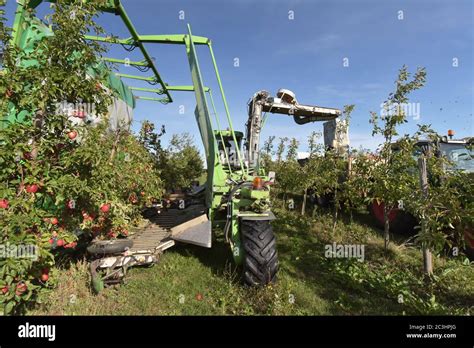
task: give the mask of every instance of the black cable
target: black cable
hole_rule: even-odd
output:
[[[146,72],[150,70],[150,67],[149,66],[145,66],[133,65],[135,68],[141,72]]]
[[[121,42],[121,45],[126,51],[131,52],[137,48],[139,46],[135,43],[129,45],[123,44]]]
[[[147,80],[147,82],[151,85],[157,85],[158,83],[159,82],[155,79],[151,81]]]

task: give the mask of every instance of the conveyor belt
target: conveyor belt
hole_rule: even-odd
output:
[[[130,238],[134,242],[130,252],[151,252],[153,253],[162,251],[174,245],[174,241],[171,237],[171,228],[172,228],[203,214],[205,211],[205,207],[200,205],[195,205],[183,210],[175,209],[162,210],[160,213],[150,217],[149,222],[146,226],[132,230],[133,234]]]
[[[204,205],[192,205],[187,208],[182,210],[178,209],[171,209],[165,210],[150,219],[154,223],[164,228],[170,229],[174,227],[192,219],[200,215],[205,214],[206,211]]]
[[[131,237],[133,241],[133,245],[130,251],[154,251],[158,249],[162,249],[161,247],[163,243],[170,241],[170,233],[169,229],[165,229],[155,224],[151,224]]]

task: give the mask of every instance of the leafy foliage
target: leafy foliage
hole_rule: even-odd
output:
[[[384,230],[385,244],[389,244],[389,222],[388,215],[389,211],[397,206],[399,201],[413,188],[413,175],[410,174],[409,170],[413,165],[412,153],[413,151],[413,144],[407,136],[398,141],[399,147],[399,151],[395,152],[392,144],[394,137],[398,135],[398,131],[397,127],[407,122],[407,117],[402,106],[408,102],[408,95],[412,92],[422,87],[426,80],[426,72],[424,68],[419,68],[411,81],[409,81],[410,75],[406,66],[403,66],[400,70],[397,78],[395,91],[389,94],[388,98],[383,105],[383,111],[381,115],[371,111],[372,117],[370,121],[373,125],[373,135],[379,134],[384,137],[384,141],[379,152],[378,160],[374,168],[371,184],[372,197],[379,202],[384,202],[384,217],[385,223]]]
[[[389,243],[389,213],[395,209],[401,209],[415,217],[427,227],[417,235],[417,243],[437,253],[454,248],[458,253],[464,244],[464,232],[473,230],[473,208],[472,199],[474,187],[472,175],[462,170],[455,170],[452,165],[439,150],[440,136],[426,125],[419,125],[419,131],[412,135],[399,136],[398,127],[408,121],[403,106],[408,100],[408,95],[424,85],[426,77],[425,69],[418,69],[411,80],[407,67],[403,66],[400,71],[395,86],[395,90],[384,103],[381,115],[372,112],[373,135],[380,134],[385,138],[377,153],[353,150],[348,155],[329,149],[325,149],[318,142],[319,135],[313,132],[308,139],[309,157],[299,164],[295,161],[296,141],[291,142],[285,160],[285,152],[289,139],[281,138],[276,152],[271,152],[274,138],[270,138],[264,146],[265,165],[267,169],[276,171],[276,193],[283,193],[285,198],[290,195],[299,196],[303,195],[302,215],[305,211],[306,194],[309,193],[313,199],[320,197],[329,197],[334,209],[333,218],[336,223],[338,211],[343,210],[350,212],[364,210],[374,201],[383,204],[385,216],[384,237],[386,251]],[[422,192],[416,155],[427,157],[429,180],[429,187],[426,195]],[[345,119],[338,124],[342,127],[348,127],[353,106],[346,106],[344,111]],[[431,153],[421,153],[418,144],[421,139],[429,140]],[[467,153],[464,160],[472,160]],[[276,155],[276,159],[272,161],[272,155]]]
[[[161,176],[168,190],[178,190],[189,187],[193,181],[200,177],[204,168],[203,161],[200,155],[198,148],[195,146],[191,134],[185,133],[180,135],[174,134],[168,147],[160,151],[158,162],[158,167],[161,172]]]
[[[9,31],[2,21],[3,71],[0,81],[0,111],[3,116],[14,113],[18,120],[0,129],[0,245],[19,247],[34,247],[36,252],[26,259],[15,255],[0,259],[0,308],[3,313],[20,313],[29,301],[40,301],[45,290],[55,285],[54,272],[49,272],[55,261],[55,255],[76,249],[79,242],[97,238],[115,238],[127,235],[129,226],[140,218],[140,208],[161,198],[162,184],[150,153],[132,134],[124,130],[109,131],[106,113],[113,95],[102,86],[105,69],[95,69],[99,64],[98,58],[104,50],[103,46],[84,40],[84,35],[91,31],[99,33],[103,30],[95,24],[94,19],[101,2],[59,1],[53,5],[53,13],[45,18],[56,33],[52,36],[44,36],[40,40],[31,42],[31,49],[22,51],[10,44]],[[74,125],[58,104],[64,101],[88,103],[103,120],[96,128]],[[29,10],[25,20],[31,24],[35,21],[33,12]]]

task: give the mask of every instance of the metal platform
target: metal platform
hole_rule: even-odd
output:
[[[133,235],[129,238],[133,241],[133,245],[129,252],[134,253],[150,253],[155,254],[163,251],[175,244],[175,240],[208,247],[210,242],[205,237],[203,241],[194,241],[194,239],[188,240],[181,232],[187,232],[181,226],[187,226],[192,221],[204,222],[202,217],[205,216],[205,207],[202,205],[194,205],[182,210],[178,209],[174,209],[162,210],[161,212],[149,217],[149,222],[144,226],[138,228],[132,229]],[[199,236],[208,237],[202,227]],[[175,232],[177,228],[179,232]]]
[[[148,216],[148,221],[144,224],[138,227],[131,229],[132,234],[129,238],[134,241],[131,248],[126,250],[122,253],[99,258],[91,262],[90,269],[94,291],[99,292],[105,286],[120,283],[126,275],[128,268],[135,266],[153,265],[158,262],[159,258],[163,251],[175,245],[175,241],[197,245],[210,248],[212,240],[211,224],[207,217],[205,206],[199,205],[194,205],[182,210],[178,209],[168,209],[152,211]]]
[[[152,223],[147,226],[129,238],[133,241],[133,245],[130,251],[135,253],[140,252],[147,253],[155,253],[166,249],[174,245],[174,241],[169,238],[171,234],[170,230],[162,227],[158,225]]]
[[[212,244],[212,230],[211,223],[205,213],[183,223],[172,228],[171,231],[171,238],[177,241],[195,245],[208,248],[211,248]]]

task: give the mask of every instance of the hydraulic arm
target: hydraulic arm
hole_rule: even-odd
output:
[[[248,120],[246,126],[245,154],[250,168],[257,168],[259,160],[259,149],[260,133],[265,121],[264,116],[266,112],[292,116],[295,122],[301,125],[311,122],[336,120],[342,113],[339,109],[315,106],[299,104],[296,99],[295,95],[292,91],[285,89],[280,89],[275,97],[270,96],[269,92],[263,90],[255,93],[249,103],[248,114]]]

